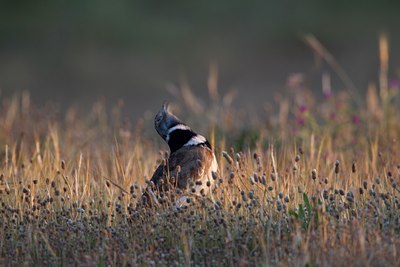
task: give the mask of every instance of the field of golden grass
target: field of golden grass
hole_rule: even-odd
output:
[[[225,101],[210,107],[203,107],[198,103],[200,110],[207,108],[211,113],[206,118],[191,111],[190,119],[204,124],[198,126],[210,139],[215,149],[221,172],[212,199],[193,199],[186,208],[177,209],[165,198],[161,200],[164,205],[147,209],[136,209],[136,203],[146,182],[162,159],[167,156],[167,147],[161,144],[152,127],[152,118],[139,120],[135,126],[123,119],[121,104],[108,112],[101,103],[94,104],[91,112],[85,114],[70,108],[63,117],[33,106],[27,93],[2,101],[0,117],[0,199],[1,203],[0,234],[1,264],[78,265],[295,265],[301,266],[344,265],[350,263],[357,265],[397,265],[400,246],[400,213],[399,209],[400,151],[398,142],[400,135],[398,100],[398,88],[392,88],[382,95],[371,85],[364,106],[356,107],[344,92],[327,96],[323,101],[318,102],[304,89],[293,93],[291,98],[282,98],[254,123],[240,119],[242,115]]]
[[[250,116],[232,105],[232,94],[218,95],[215,82],[209,79],[210,99],[207,106],[196,100],[189,88],[174,89],[179,107],[190,107],[181,117],[211,141],[217,155],[220,171],[212,198],[192,198],[186,207],[178,209],[165,196],[160,198],[162,206],[142,209],[135,207],[148,180],[157,166],[167,155],[167,147],[155,133],[151,116],[140,117],[135,124],[124,117],[122,102],[109,110],[100,102],[93,105],[89,113],[71,108],[60,114],[51,109],[35,107],[27,93],[0,100],[0,264],[5,265],[154,266],[267,265],[290,266],[395,266],[399,264],[400,242],[400,138],[399,85],[382,77],[377,86],[370,84],[365,96],[355,101],[350,92],[332,92],[327,77],[323,78],[323,99],[315,98],[301,81],[300,76],[294,76],[288,86],[288,93],[279,95],[266,105],[263,114]]]

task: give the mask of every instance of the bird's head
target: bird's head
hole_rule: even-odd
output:
[[[168,141],[167,139],[169,131],[171,128],[179,124],[183,124],[181,120],[171,113],[168,108],[168,103],[166,102],[165,101],[162,107],[155,117],[154,124],[155,128],[158,133],[164,140]]]

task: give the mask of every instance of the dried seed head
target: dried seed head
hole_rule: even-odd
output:
[[[258,183],[260,179],[259,178],[257,173],[255,173],[253,174],[254,182],[257,183]]]
[[[295,157],[295,161],[296,163],[299,162],[300,158],[300,155],[296,155]]]
[[[337,189],[334,190],[335,195],[339,194],[339,190]]]
[[[264,185],[266,185],[266,178],[264,174],[261,178],[261,183]]]
[[[254,180],[252,176],[250,176],[249,179],[250,184],[253,185],[254,185]]]
[[[248,197],[251,199],[255,198],[254,197],[254,191],[252,190],[251,189],[248,193]]]
[[[240,153],[236,153],[235,158],[235,159],[238,163],[241,159],[241,157]]]
[[[352,166],[352,172],[355,173],[356,171],[356,163],[357,162],[353,161]]]
[[[205,191],[203,187],[200,191],[200,193],[204,198],[205,194]]]
[[[279,200],[276,201],[277,211],[280,212],[282,210],[283,206],[282,207],[282,202]]]
[[[381,182],[380,178],[378,177],[377,176],[375,180],[376,184],[378,184],[378,186]]]
[[[64,160],[61,161],[61,166],[62,170],[65,170],[66,165]]]
[[[335,165],[335,173],[338,174],[340,169],[340,166],[339,168],[340,164],[339,160],[336,160]]]
[[[225,151],[222,151],[222,154],[223,156],[230,165],[232,165],[233,161],[229,154]]]
[[[353,202],[354,200],[354,196],[353,192],[349,191],[346,195],[346,200],[349,202]]]
[[[363,187],[366,191],[368,187],[367,181],[364,181],[363,183]]]
[[[317,176],[317,172],[316,169],[313,169],[312,172],[312,179],[315,180],[316,180]]]
[[[323,191],[323,197],[326,201],[327,200],[329,195],[328,196],[328,192],[325,188]]]

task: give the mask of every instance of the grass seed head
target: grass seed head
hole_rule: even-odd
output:
[[[316,169],[313,169],[312,172],[312,179],[315,181],[317,177],[317,173]]]
[[[336,160],[335,163],[335,169],[334,167],[335,174],[338,174],[340,170],[340,164],[339,160]]]

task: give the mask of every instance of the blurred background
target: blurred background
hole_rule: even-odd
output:
[[[288,77],[297,72],[314,91],[321,92],[321,73],[331,72],[333,90],[341,90],[345,85],[328,64],[318,58],[301,36],[310,32],[321,42],[345,71],[359,91],[366,90],[368,83],[377,80],[379,67],[378,38],[380,31],[388,34],[390,45],[390,76],[396,79],[398,72],[400,36],[399,1],[366,0],[362,1],[322,1],[318,0],[300,1],[240,1],[236,0],[170,1],[107,1],[103,0],[57,1],[0,1],[0,84],[1,96],[11,95],[16,92],[29,90],[35,103],[41,105],[50,102],[59,102],[61,108],[71,105],[85,106],[102,97],[112,104],[122,98],[132,117],[140,116],[148,110],[156,111],[165,99],[174,100],[172,91],[184,84],[189,85],[197,96],[206,99],[210,67],[218,77],[218,88],[222,94],[233,89],[237,92],[236,104],[247,109],[262,109],[262,105],[287,86]]]

